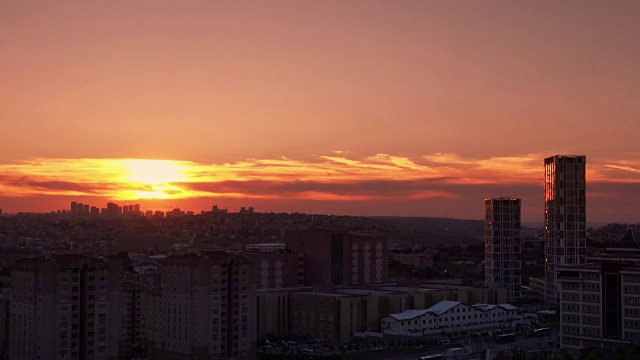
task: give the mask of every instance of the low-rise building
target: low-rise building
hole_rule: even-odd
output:
[[[517,308],[509,304],[482,304],[470,305],[457,301],[442,301],[426,309],[420,310],[412,309],[406,310],[400,313],[392,314],[382,319],[381,323],[382,331],[386,334],[418,336],[439,333],[443,331],[461,331],[510,325],[518,319]]]
[[[434,264],[431,253],[424,252],[422,253],[410,253],[406,254],[402,253],[397,254],[393,253],[389,255],[391,259],[405,265],[413,267],[419,269],[429,268],[433,268]]]

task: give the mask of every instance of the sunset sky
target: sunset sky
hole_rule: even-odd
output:
[[[5,213],[65,209],[73,199],[103,208],[109,200],[122,204],[141,203],[143,209],[177,207],[198,212],[215,204],[234,212],[241,206],[254,206],[257,211],[285,211],[361,215],[429,216],[482,219],[484,198],[502,196],[522,197],[524,221],[543,222],[543,158],[556,154],[587,155],[587,217],[590,222],[640,222],[640,1],[103,1],[0,1],[0,207]]]

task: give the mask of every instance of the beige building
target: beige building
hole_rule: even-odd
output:
[[[162,261],[162,287],[161,294],[155,293],[150,294],[149,308],[153,313],[148,315],[152,319],[147,330],[152,333],[153,349],[149,350],[154,359],[183,359],[187,360],[206,359],[255,359],[255,311],[256,307],[255,294],[255,281],[251,279],[249,262],[246,257],[222,251],[208,251],[178,255],[172,255]]]
[[[504,303],[506,299],[506,290],[502,288],[495,289],[427,283],[418,281],[407,281],[353,286],[334,286],[330,285],[276,290],[258,291],[258,338],[264,338],[272,335],[291,338],[297,336],[342,341],[349,341],[354,332],[381,332],[381,319],[390,314],[402,312],[409,309],[426,309],[444,300],[472,303],[495,304]]]
[[[74,254],[59,254],[15,261],[11,267],[10,332],[10,358],[15,360],[50,359],[117,359],[121,317],[114,314],[120,314],[119,261]]]

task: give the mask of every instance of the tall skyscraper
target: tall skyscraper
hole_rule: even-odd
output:
[[[546,303],[559,303],[557,287],[557,265],[584,264],[586,261],[586,182],[585,178],[586,156],[577,156],[558,155],[544,159],[545,177],[545,289],[544,298]]]
[[[521,200],[517,198],[502,197],[502,198],[485,199],[485,281],[488,286],[492,285],[507,288],[507,298],[509,302],[519,298],[521,294],[521,239],[520,235],[521,221]]]

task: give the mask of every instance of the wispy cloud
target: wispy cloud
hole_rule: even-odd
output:
[[[383,154],[359,157],[347,152],[336,152],[330,155],[318,155],[304,160],[285,157],[270,159],[250,159],[234,162],[207,164],[188,161],[132,159],[40,159],[11,163],[0,164],[0,197],[23,197],[49,195],[95,196],[117,200],[152,199],[184,199],[206,197],[327,200],[340,201],[354,200],[361,201],[393,199],[457,198],[464,195],[459,187],[472,185],[501,186],[540,186],[542,176],[542,153],[508,157],[472,158],[450,153],[435,153],[417,157]],[[640,163],[623,159],[605,164],[588,164],[588,178],[590,182],[640,183]]]

